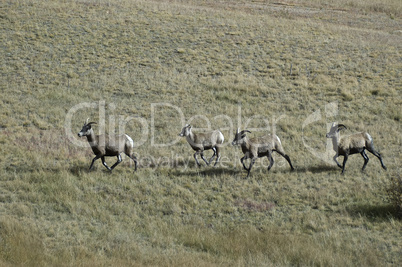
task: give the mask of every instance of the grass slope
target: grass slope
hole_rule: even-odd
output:
[[[329,5],[322,1],[161,1],[72,1],[0,1],[1,68],[0,129],[0,266],[141,266],[145,265],[184,266],[244,265],[267,266],[313,265],[318,266],[400,266],[401,245],[401,222],[387,201],[386,188],[391,178],[400,175],[401,149],[401,3],[397,1],[336,1]],[[127,158],[111,174],[97,161],[93,172],[87,171],[93,155],[88,147],[81,147],[71,142],[85,141],[75,137],[87,116],[111,133],[123,120],[125,130],[135,141],[140,167],[137,173]],[[344,175],[335,167],[313,155],[311,151],[325,152],[327,124],[336,120],[348,126],[346,133],[367,130],[373,137],[377,148],[383,155],[388,171],[383,170],[373,155],[365,172],[360,171],[363,161],[359,155],[350,157]],[[253,129],[253,135],[276,131],[297,170],[291,173],[285,160],[275,154],[275,166],[267,173],[267,159],[258,159],[248,180],[239,162],[241,150],[228,145],[237,127]],[[220,166],[196,168],[188,143],[176,137],[184,123],[190,121],[197,128],[221,128],[226,141]]]

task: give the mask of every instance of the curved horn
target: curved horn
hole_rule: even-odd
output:
[[[87,118],[84,124],[84,126],[94,124],[98,124],[95,122],[88,122],[89,120],[89,118]]]
[[[252,132],[248,130],[244,130],[241,132],[246,133],[250,133]]]
[[[346,126],[342,124],[338,124],[338,129],[342,127],[345,129],[347,129],[347,127]]]

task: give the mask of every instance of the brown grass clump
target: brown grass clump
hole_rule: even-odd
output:
[[[250,211],[254,211],[261,212],[269,211],[273,209],[274,209],[275,205],[274,203],[264,202],[260,203],[249,200],[245,199],[247,200],[236,200],[235,205]]]
[[[402,179],[400,175],[396,175],[396,176],[391,177],[389,185],[387,191],[389,200],[393,206],[394,206],[399,217],[400,219],[402,216]]]

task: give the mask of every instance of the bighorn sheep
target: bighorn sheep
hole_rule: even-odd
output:
[[[208,166],[212,161],[215,156],[217,157],[216,161],[214,165],[215,167],[219,161],[220,157],[220,147],[224,141],[224,137],[222,133],[218,130],[210,131],[212,132],[198,133],[196,134],[191,131],[192,127],[191,125],[187,124],[182,130],[179,134],[179,136],[183,137],[185,136],[187,141],[190,145],[195,151],[194,156],[196,162],[198,166],[201,166],[197,158],[198,153]],[[204,150],[212,149],[214,153],[212,157],[211,157],[209,161],[206,160],[203,154]]]
[[[348,128],[342,124],[337,124],[334,122],[330,130],[326,135],[327,138],[332,138],[333,148],[336,153],[333,158],[336,163],[338,167],[342,168],[342,175],[344,172],[346,163],[349,155],[353,154],[360,153],[364,159],[364,164],[362,168],[362,172],[364,170],[369,160],[368,156],[365,152],[365,148],[366,149],[378,158],[381,162],[382,168],[386,170],[386,167],[383,162],[380,153],[375,150],[372,137],[366,132],[357,133],[347,136],[340,137],[340,130]],[[341,166],[337,159],[340,155],[344,156],[343,165]]]
[[[88,119],[87,119],[78,135],[79,137],[86,136],[89,143],[93,151],[96,156],[93,159],[89,169],[91,170],[95,161],[101,157],[102,164],[111,172],[122,160],[120,153],[121,154],[123,152],[134,161],[135,165],[135,172],[137,169],[137,160],[133,153],[133,148],[134,144],[133,140],[129,136],[125,134],[113,136],[103,135],[95,135],[91,125],[97,123],[93,122],[88,123]],[[108,166],[105,161],[105,157],[110,157],[113,156],[117,156],[117,162],[111,167]]]
[[[240,160],[244,168],[248,173],[246,179],[250,174],[251,169],[256,159],[266,156],[270,162],[268,167],[268,171],[270,170],[274,163],[272,152],[275,151],[286,159],[290,166],[292,171],[294,168],[289,157],[285,152],[283,148],[280,140],[278,136],[274,134],[270,134],[265,136],[253,138],[249,139],[245,133],[252,133],[248,130],[244,130],[239,132],[238,128],[235,137],[231,145],[240,145],[245,156],[240,159]],[[251,158],[251,161],[248,169],[245,165],[244,160]]]

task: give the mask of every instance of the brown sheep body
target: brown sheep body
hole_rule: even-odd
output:
[[[333,158],[336,163],[338,167],[342,168],[342,175],[344,172],[346,163],[348,159],[349,155],[360,153],[364,159],[364,164],[361,170],[364,170],[369,160],[368,156],[364,151],[367,150],[378,158],[380,161],[382,168],[386,170],[387,169],[383,162],[382,158],[380,153],[375,150],[374,146],[373,139],[367,132],[363,132],[341,137],[339,132],[343,129],[347,129],[345,125],[333,123],[330,130],[326,135],[327,138],[332,138],[333,148],[336,153]],[[343,165],[340,164],[336,159],[340,156],[344,156]]]
[[[274,134],[271,134],[260,137],[250,138],[247,137],[246,133],[252,133],[247,130],[240,131],[240,133],[238,128],[234,139],[231,145],[240,145],[245,156],[240,159],[240,160],[245,170],[249,172],[246,177],[246,179],[249,175],[252,167],[256,159],[266,156],[270,163],[268,167],[268,171],[271,169],[274,163],[274,160],[272,156],[272,152],[275,151],[286,159],[290,166],[292,171],[294,168],[289,157],[285,152],[282,146],[282,144],[278,136]],[[245,165],[244,160],[251,159],[248,169]]]
[[[94,122],[88,123],[88,118],[78,135],[79,137],[86,136],[88,141],[95,156],[92,161],[89,169],[91,170],[95,161],[101,157],[102,163],[109,171],[112,171],[122,160],[120,153],[124,153],[134,161],[135,165],[135,170],[137,170],[137,160],[133,153],[134,143],[131,137],[125,134],[119,135],[95,135],[91,125],[96,123]],[[108,166],[105,161],[105,157],[110,157],[115,155],[117,158],[117,162],[111,167]]]

